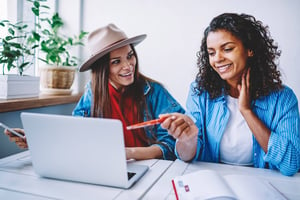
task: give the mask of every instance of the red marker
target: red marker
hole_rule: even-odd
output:
[[[161,118],[152,120],[144,122],[139,123],[132,125],[126,127],[128,131],[129,130],[136,129],[145,127],[150,126],[157,124],[159,124],[163,122],[167,117],[163,117]]]

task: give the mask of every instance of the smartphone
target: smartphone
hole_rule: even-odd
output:
[[[8,130],[13,134],[23,139],[25,139],[25,136],[20,133],[19,133],[16,131],[15,131],[11,128],[0,122],[0,126],[3,127],[3,128]]]

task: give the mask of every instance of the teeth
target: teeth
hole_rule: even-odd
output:
[[[128,72],[127,74],[120,74],[120,76],[124,76],[122,77],[128,76],[132,74],[132,72]]]
[[[231,65],[226,65],[224,66],[218,67],[218,69],[221,73],[226,71],[229,67]]]

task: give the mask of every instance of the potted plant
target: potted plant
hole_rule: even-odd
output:
[[[34,31],[32,35],[34,40],[39,44],[39,54],[38,59],[46,64],[39,66],[41,82],[42,91],[49,93],[60,94],[70,93],[72,91],[70,89],[72,85],[77,69],[78,58],[70,53],[72,48],[77,46],[84,45],[83,41],[88,32],[81,31],[78,36],[74,36],[70,37],[61,33],[61,30],[64,24],[62,19],[58,13],[54,13],[51,18],[48,17],[48,13],[44,11],[42,13],[41,9],[48,9],[48,7],[41,4],[40,0],[33,1],[32,11],[37,19],[36,27],[38,28]]]
[[[24,75],[24,71],[33,64],[34,56],[34,51],[37,47],[29,38],[30,33],[27,29],[28,25],[22,22],[18,22],[14,24],[7,20],[0,20],[0,27],[1,31],[6,32],[6,36],[0,37],[0,65],[2,65],[2,73],[0,76],[0,98],[3,99],[34,97],[39,96],[39,77]],[[6,74],[6,72],[9,72],[13,69],[17,69],[17,74]]]

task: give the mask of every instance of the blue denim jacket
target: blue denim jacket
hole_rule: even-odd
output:
[[[258,99],[252,102],[252,109],[259,119],[270,129],[271,133],[268,145],[268,150],[266,154],[258,143],[253,135],[253,162],[255,167],[265,168],[267,166],[272,169],[279,169],[283,175],[293,175],[300,169],[300,152],[299,117],[298,102],[296,96],[290,88],[285,87],[278,92],[274,92],[267,96]],[[194,88],[196,83],[192,83],[187,101],[187,113],[195,122],[199,129],[197,149],[197,152],[194,160],[200,160],[214,162],[220,162],[220,142],[230,115],[227,105],[225,96],[221,96],[215,99],[210,99],[207,92],[199,93],[199,91]]]
[[[163,86],[158,83],[152,82],[147,82],[144,88],[144,94],[146,98],[146,102],[148,109],[148,113],[144,112],[144,121],[151,119],[156,119],[160,114],[178,112],[183,113],[185,112],[181,105],[175,100]],[[157,143],[152,145],[158,145],[163,153],[163,158],[169,160],[174,160],[176,157],[174,153],[175,141],[173,137],[169,135],[167,131],[161,128],[159,124],[154,126],[148,127],[145,128],[146,133],[149,138],[156,139]],[[79,116],[90,117],[91,115],[92,95],[91,86],[91,82],[89,82],[86,87],[85,92],[79,101],[72,114],[75,116]]]

